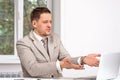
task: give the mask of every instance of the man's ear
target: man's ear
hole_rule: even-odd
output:
[[[37,23],[36,20],[34,20],[33,19],[32,24],[35,29],[37,27]]]

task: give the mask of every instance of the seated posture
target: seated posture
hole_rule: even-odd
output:
[[[31,19],[32,29],[29,34],[22,39],[18,41],[17,42],[17,49],[18,55],[20,59],[23,72],[23,76],[26,77],[32,77],[37,78],[37,77],[41,78],[46,77],[48,78],[53,77],[62,77],[62,70],[63,68],[72,69],[84,69],[84,64],[91,66],[96,66],[96,68],[99,64],[99,60],[95,57],[99,57],[101,55],[96,53],[90,54],[86,56],[71,57],[62,44],[62,43],[59,36],[57,34],[53,33],[51,33],[52,27],[52,17],[51,13],[49,9],[45,7],[38,7],[32,10],[31,15],[30,14]]]

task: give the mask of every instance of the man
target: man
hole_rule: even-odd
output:
[[[69,54],[65,49],[62,44],[61,40],[60,40],[59,36],[53,33],[51,33],[52,27],[52,17],[51,13],[48,8],[44,7],[36,7],[31,13],[31,21],[33,28],[29,34],[22,39],[17,42],[17,50],[21,63],[21,64],[23,71],[23,76],[26,77],[62,77],[62,75],[61,73],[63,68],[74,69],[84,69],[84,64],[86,64],[90,66],[98,66],[99,64],[99,59],[98,61],[96,57],[98,57],[101,55],[99,54],[90,54],[86,56],[72,58]]]

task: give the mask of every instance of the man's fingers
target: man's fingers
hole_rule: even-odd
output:
[[[71,68],[76,69],[84,69],[84,66],[82,65],[71,64]]]
[[[99,60],[94,63],[89,66],[94,67],[92,66],[98,67],[99,65]]]
[[[100,54],[96,54],[96,57],[100,57],[102,55]]]

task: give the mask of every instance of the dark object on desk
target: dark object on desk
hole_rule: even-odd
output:
[[[67,78],[63,77],[59,78],[51,78],[54,80],[54,79],[57,80],[96,80],[96,79],[95,75],[94,77],[86,77],[74,78]]]
[[[75,80],[96,80],[96,78],[74,78],[76,79],[72,79]]]
[[[96,80],[96,78],[47,78],[49,79],[44,78],[40,79],[42,78],[36,80],[45,80],[43,79],[48,80],[52,80],[50,79],[55,80]]]

